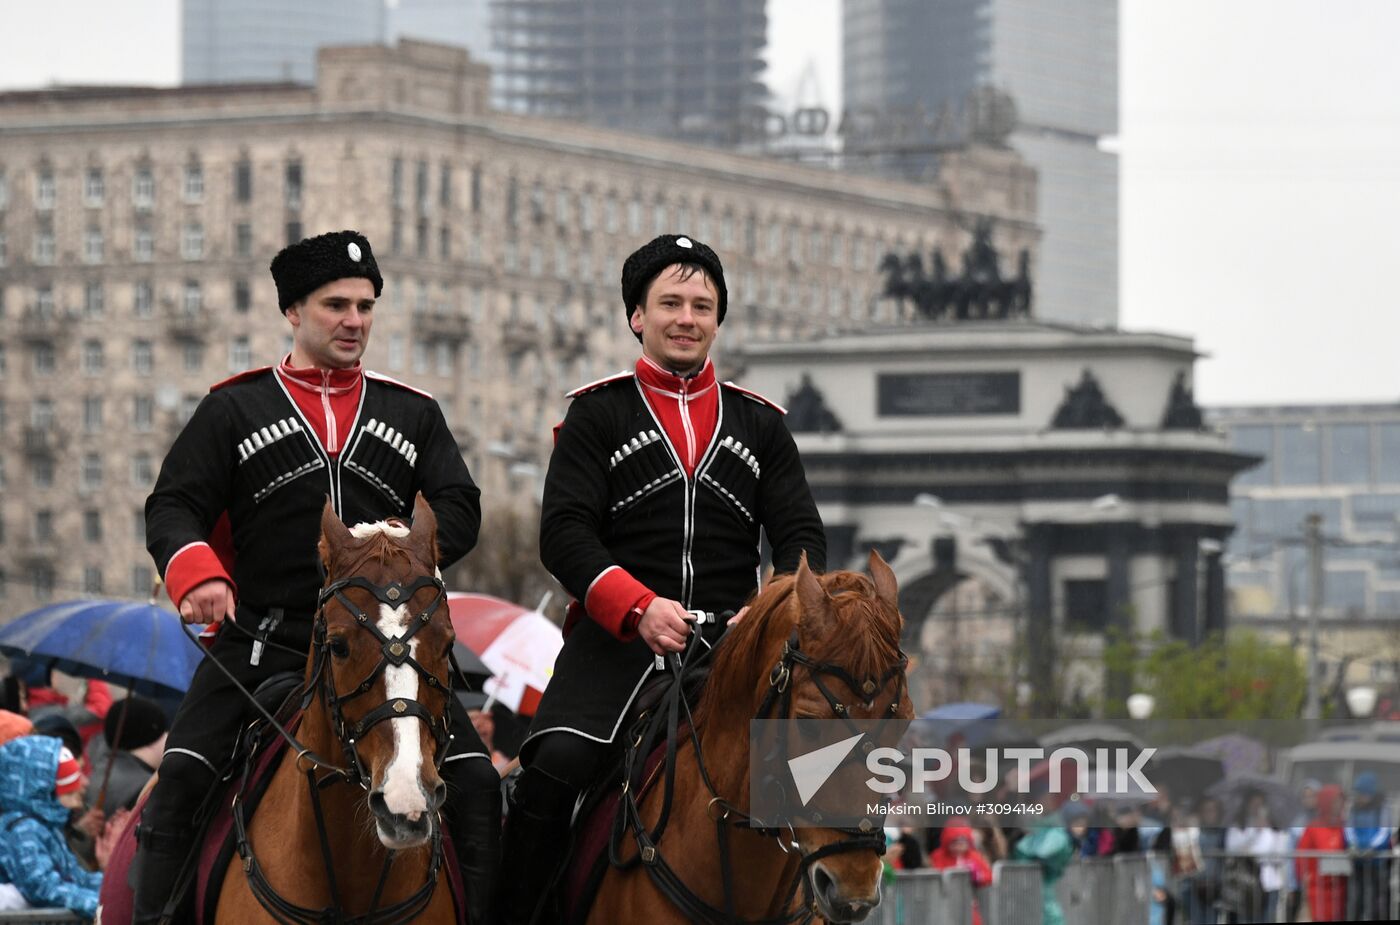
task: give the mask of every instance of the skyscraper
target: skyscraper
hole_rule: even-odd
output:
[[[400,37],[413,38],[464,47],[475,61],[493,64],[490,27],[490,0],[398,0],[389,4],[387,16],[387,42],[392,43]]]
[[[761,79],[767,23],[764,0],[491,0],[494,44],[500,74],[496,97],[505,108],[532,114],[566,117],[604,126],[717,145],[735,145],[761,124],[767,92]]]
[[[320,46],[381,42],[385,34],[386,0],[182,0],[182,82],[189,84],[224,83],[246,81],[291,81],[310,84],[314,80],[316,51]]]
[[[936,116],[945,106],[960,107],[975,88],[993,87],[1011,95],[1019,118],[1009,141],[1040,173],[1038,213],[1044,234],[1036,270],[1037,315],[1055,320],[1094,324],[1116,323],[1118,290],[1118,156],[1100,149],[1100,140],[1118,132],[1118,0],[843,0],[843,91],[847,112],[860,111],[897,121]],[[918,179],[926,175],[936,156],[935,145],[910,144],[905,140],[851,153],[849,167]]]

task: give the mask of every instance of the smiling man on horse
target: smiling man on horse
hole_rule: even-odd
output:
[[[476,544],[480,523],[479,495],[437,403],[429,395],[362,368],[382,279],[367,240],[354,230],[319,235],[283,249],[270,264],[283,314],[291,326],[294,347],[279,365],[244,372],[211,388],[169,451],[146,507],[148,547],[185,622],[206,624],[224,621],[209,652],[250,690],[275,673],[304,670],[321,579],[317,545],[326,498],[346,524],[411,518],[416,493],[422,492],[436,518],[440,568],[453,564]],[[156,785],[143,811],[134,876],[134,922],[194,921],[173,899],[177,875],[194,848],[193,817],[234,748],[236,733],[255,713],[245,697],[213,664],[201,664],[171,728]],[[441,773],[450,788],[443,818],[458,850],[472,925],[485,921],[496,871],[499,842],[499,779],[467,716],[453,698],[453,741]]]
[[[629,256],[621,272],[625,316],[643,348],[635,369],[576,389],[553,453],[544,490],[541,529],[542,563],[576,599],[570,608],[567,639],[522,751],[523,770],[511,798],[503,845],[502,922],[528,923],[564,859],[575,800],[603,776],[619,753],[619,726],[643,682],[653,671],[654,656],[683,651],[692,628],[690,610],[719,613],[740,608],[758,587],[760,528],[767,534],[777,572],[795,571],[804,549],[814,570],[824,569],[825,535],[782,409],[756,394],[717,380],[709,354],[727,310],[727,293],[720,259],[710,248],[686,235],[662,235]],[[724,628],[711,623],[701,628],[711,645]]]

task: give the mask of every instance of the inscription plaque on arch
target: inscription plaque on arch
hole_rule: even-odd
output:
[[[1000,372],[890,373],[877,375],[877,407],[879,416],[960,416],[1015,415],[1021,411],[1021,377],[1018,371]]]

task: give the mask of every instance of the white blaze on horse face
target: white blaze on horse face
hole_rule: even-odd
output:
[[[384,774],[382,791],[387,810],[416,822],[428,809],[427,798],[421,783],[422,761],[421,746],[422,722],[418,717],[411,715],[388,720],[394,742],[394,752]],[[414,669],[405,664],[400,666],[385,665],[384,682],[387,703],[399,699],[414,701],[418,697],[419,677]],[[407,606],[391,607],[381,603],[378,628],[385,637],[391,639],[402,634],[410,618]],[[416,658],[417,638],[409,641],[410,658]]]

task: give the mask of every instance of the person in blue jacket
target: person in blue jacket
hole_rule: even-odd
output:
[[[59,739],[43,736],[23,736],[0,746],[0,879],[11,883],[32,907],[61,907],[91,918],[96,914],[102,874],[84,870],[68,845],[63,830],[72,810],[81,808],[83,783],[79,765]]]
[[[1359,920],[1382,921],[1390,916],[1390,861],[1388,857],[1394,841],[1395,826],[1374,772],[1364,771],[1357,775],[1353,783],[1353,804],[1344,834],[1346,847],[1353,857],[1351,884],[1348,891],[1349,917]]]

